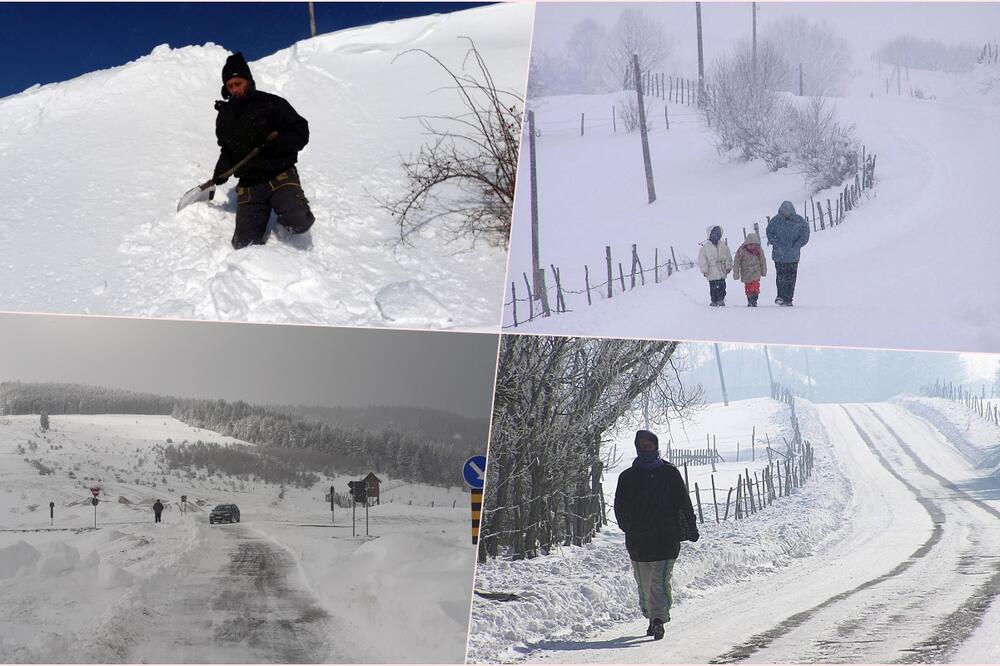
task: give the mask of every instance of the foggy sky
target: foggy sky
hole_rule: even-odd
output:
[[[424,332],[281,325],[241,324],[40,315],[0,314],[0,381],[70,382],[128,389],[178,397],[220,398],[262,404],[296,404],[326,406],[400,405],[442,409],[465,416],[488,418],[492,399],[498,341],[497,335],[441,332]]]
[[[857,68],[869,63],[871,54],[881,43],[903,34],[936,39],[948,44],[969,43],[979,47],[988,40],[996,41],[1000,24],[1000,3],[769,3],[758,3],[758,36],[771,23],[790,15],[800,15],[812,22],[826,21],[836,34],[850,43],[853,51],[853,66]],[[697,70],[695,2],[680,3],[540,3],[537,7],[532,50],[561,52],[574,25],[583,18],[591,18],[611,29],[623,8],[634,7],[659,20],[675,44],[672,59],[678,64],[674,71],[688,74]],[[724,3],[702,2],[702,19],[706,66],[740,38],[750,38],[752,29],[751,3]]]

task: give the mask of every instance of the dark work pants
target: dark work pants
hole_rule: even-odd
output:
[[[780,263],[775,262],[777,297],[787,303],[791,303],[793,299],[797,275],[797,270],[798,262]]]
[[[278,223],[297,234],[308,231],[315,219],[309,208],[308,202],[302,190],[297,170],[293,167],[267,182],[247,187],[237,186],[237,205],[236,226],[232,241],[233,248],[239,249],[252,244],[262,244],[266,242],[267,226],[272,210],[276,213]]]
[[[154,514],[155,516],[155,523],[160,523],[161,521],[161,513],[158,513],[158,512]]]
[[[724,278],[717,280],[709,280],[711,300],[712,304],[723,302],[726,296],[726,281]]]

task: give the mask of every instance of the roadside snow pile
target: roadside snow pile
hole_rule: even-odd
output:
[[[450,241],[432,233],[433,224],[408,247],[399,246],[398,225],[378,201],[401,196],[407,187],[399,156],[416,153],[427,138],[414,116],[457,116],[465,110],[446,73],[428,57],[415,53],[393,60],[401,52],[419,47],[461,74],[469,44],[461,36],[473,38],[499,88],[524,91],[533,7],[515,2],[322,34],[249,64],[259,89],[284,96],[309,122],[311,137],[297,165],[316,220],[307,252],[273,238],[265,245],[234,251],[230,245],[236,205],[234,180],[219,188],[214,200],[175,211],[180,195],[210,177],[218,156],[214,127],[221,69],[229,51],[215,44],[172,49],[163,44],[135,62],[0,98],[0,160],[5,166],[0,197],[8,203],[0,227],[0,310],[295,323],[497,329],[506,253],[497,248]],[[376,297],[388,286],[413,283],[440,304],[424,315],[384,316]],[[149,81],[157,81],[157,95],[149,95]]]
[[[516,601],[492,601],[475,595],[470,628],[468,659],[473,662],[503,662],[518,658],[540,642],[581,638],[597,630],[638,616],[634,579],[621,532],[612,524],[599,533],[591,545],[561,548],[550,555],[522,561],[494,559],[477,565],[475,588],[478,592],[515,593]],[[699,526],[702,536],[698,543],[684,543],[673,576],[674,604],[681,606],[698,598],[714,588],[766,574],[819,551],[829,542],[840,538],[852,494],[844,470],[831,453],[829,441],[813,405],[797,399],[797,411],[803,438],[813,443],[816,459],[813,475],[793,496],[781,498],[772,506],[744,520],[716,523],[708,518]],[[727,420],[742,429],[765,400],[741,401],[743,416],[731,405]],[[621,465],[604,477],[609,508],[613,503],[615,480]],[[616,444],[624,452],[632,448],[631,434]],[[727,439],[734,439],[732,430],[720,430]],[[790,437],[790,428],[786,422],[783,434]],[[787,419],[787,406],[779,412]],[[722,420],[711,423],[714,429]]]
[[[38,550],[23,541],[18,542],[5,548],[0,548],[0,579],[10,578],[33,569],[37,561],[41,556]]]
[[[953,446],[974,466],[1000,476],[1000,427],[990,421],[979,416],[961,403],[940,398],[929,398],[907,395],[898,397],[893,401],[916,415],[928,421],[944,435]]]

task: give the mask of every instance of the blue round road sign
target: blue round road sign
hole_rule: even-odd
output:
[[[484,485],[486,465],[486,456],[479,455],[468,458],[463,467],[463,476],[466,483],[473,489],[482,489]]]

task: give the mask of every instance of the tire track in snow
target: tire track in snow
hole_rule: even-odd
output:
[[[910,654],[899,659],[893,663],[946,663],[965,641],[969,639],[982,622],[985,615],[991,605],[1000,595],[1000,557],[990,556],[996,560],[994,564],[995,573],[988,579],[964,602],[938,625],[932,635],[914,646]],[[1000,511],[964,491],[949,479],[936,472],[920,459],[903,439],[870,405],[866,407],[894,438],[903,451],[923,473],[933,478],[956,495],[982,509],[994,517],[1000,520]]]
[[[908,570],[919,560],[927,555],[941,539],[946,518],[943,510],[897,472],[843,404],[842,407],[864,443],[884,468],[913,494],[918,503],[929,513],[934,525],[930,537],[907,558],[887,573],[867,581],[851,589],[835,595],[808,609],[790,616],[769,630],[756,634],[743,643],[735,646],[721,655],[713,659],[708,663],[737,663],[746,659],[756,652],[769,646],[776,640],[784,636],[811,619],[819,612],[863,591],[896,577]]]

